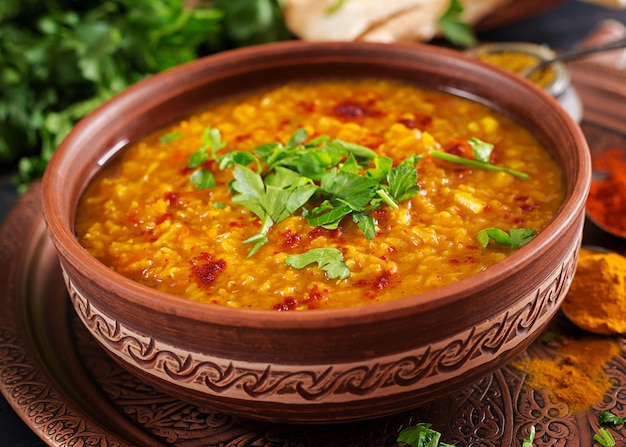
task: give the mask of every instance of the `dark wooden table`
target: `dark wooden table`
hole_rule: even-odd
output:
[[[546,44],[557,50],[564,50],[570,48],[586,36],[604,19],[612,18],[626,24],[626,10],[614,10],[588,4],[575,0],[569,0],[539,15],[508,26],[504,28],[483,33],[479,36],[482,41],[525,41]],[[15,413],[7,401],[0,394],[0,445],[9,447],[44,446],[44,442],[34,433],[27,426]],[[13,173],[10,167],[0,168],[0,222],[19,197],[11,181]],[[2,314],[0,309],[0,319]]]

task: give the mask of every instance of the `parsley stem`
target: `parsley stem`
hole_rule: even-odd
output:
[[[378,189],[376,192],[383,200],[388,206],[395,210],[399,208],[398,204],[397,204],[388,192],[383,189]]]
[[[468,166],[475,167],[486,170],[500,172],[505,172],[522,179],[530,179],[529,175],[523,172],[513,169],[495,165],[485,162],[469,159],[445,152],[436,150],[432,150],[431,153],[432,157],[442,160]]]
[[[603,428],[600,428],[597,435],[596,433],[593,440],[605,447],[612,447],[616,445],[615,440],[609,431]]]
[[[263,222],[260,232],[244,240],[244,244],[255,243],[253,247],[249,252],[247,256],[249,258],[255,254],[262,246],[269,242],[267,235],[269,229],[274,223],[270,216],[266,216]]]

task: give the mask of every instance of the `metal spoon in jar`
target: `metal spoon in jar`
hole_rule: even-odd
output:
[[[534,73],[546,67],[555,62],[560,61],[571,60],[595,53],[617,49],[626,48],[626,38],[622,38],[617,40],[595,46],[582,48],[577,48],[569,51],[563,52],[552,58],[543,60],[531,67],[526,69],[519,74],[527,78]]]

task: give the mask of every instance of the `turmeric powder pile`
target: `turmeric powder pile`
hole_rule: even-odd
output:
[[[567,318],[580,328],[593,333],[606,335],[626,333],[626,258],[616,253],[601,253],[581,248],[576,270],[570,289],[563,302],[562,309]]]
[[[478,58],[493,65],[498,66],[519,74],[539,63],[541,60],[538,56],[522,51],[509,50],[498,52],[477,52]],[[554,81],[555,75],[554,71],[549,65],[546,69],[537,71],[528,78],[538,86],[544,88]]]
[[[570,321],[583,330],[594,333],[577,338],[558,336],[552,343],[558,343],[555,353],[548,357],[530,357],[521,361],[515,366],[527,373],[526,386],[536,390],[546,390],[555,400],[568,405],[571,411],[586,410],[602,400],[613,384],[606,372],[606,367],[610,360],[622,354],[622,348],[617,338],[604,336],[613,334],[626,333],[626,258],[616,253],[597,252],[582,248],[579,255],[576,271],[569,290],[562,305],[563,312]]]
[[[621,353],[620,344],[614,338],[591,336],[579,339],[562,338],[560,346],[554,358],[531,358],[524,364],[516,365],[529,375],[525,383],[528,387],[538,390],[546,390],[557,400],[568,405],[572,412],[588,409],[595,404],[601,401],[612,385],[609,376],[605,373],[604,368],[607,362]]]

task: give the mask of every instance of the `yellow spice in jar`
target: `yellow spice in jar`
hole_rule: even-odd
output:
[[[516,73],[521,74],[526,70],[539,63],[541,59],[534,55],[519,51],[501,51],[499,52],[483,52],[478,54],[479,59],[489,63],[509,70]],[[550,67],[546,67],[545,69],[539,70],[532,74],[529,78],[533,83],[542,88],[551,84],[554,79],[554,70]]]
[[[570,289],[563,302],[562,309],[569,320],[582,329],[593,333],[602,334],[626,333],[626,257],[613,252],[607,253],[594,252],[586,249],[581,249],[579,255],[576,271]]]

